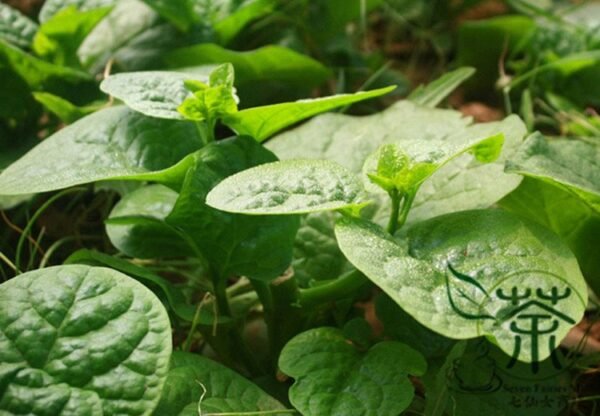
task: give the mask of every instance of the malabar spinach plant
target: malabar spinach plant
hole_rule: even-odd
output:
[[[532,130],[533,124],[514,115],[489,123],[478,123],[456,111],[435,108],[475,72],[468,66],[451,71],[382,111],[364,116],[343,114],[350,105],[389,94],[394,86],[296,101],[270,100],[272,84],[294,85],[292,97],[328,79],[332,71],[314,59],[276,44],[247,51],[227,49],[249,33],[266,34],[261,22],[281,22],[283,10],[302,10],[315,20],[293,19],[292,38],[304,33],[307,49],[318,54],[312,38],[333,49],[339,28],[382,2],[330,2],[304,10],[312,2],[242,1],[45,1],[38,23],[0,4],[0,74],[6,74],[15,93],[0,106],[1,131],[30,133],[28,124],[41,105],[67,126],[49,125],[51,135],[39,143],[25,142],[1,160],[0,203],[14,204],[32,194],[49,193],[15,244],[13,260],[0,251],[2,261],[10,265],[15,275],[0,285],[0,415],[220,415],[393,416],[401,414],[448,415],[559,415],[569,407],[577,357],[563,354],[558,346],[588,307],[588,287],[600,294],[597,248],[600,212],[600,147],[591,137],[554,138]],[[46,252],[36,270],[26,254],[32,225],[50,206],[71,197],[85,198],[109,189],[120,196],[101,220],[111,247],[72,251],[63,264],[45,267],[60,241]],[[390,2],[385,10],[407,7],[408,2]],[[107,72],[97,90],[92,74]],[[75,92],[90,94],[75,102]]]

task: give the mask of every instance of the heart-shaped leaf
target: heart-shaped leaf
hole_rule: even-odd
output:
[[[288,413],[282,404],[267,394],[257,386],[232,370],[205,357],[194,354],[176,352],[172,355],[170,368],[160,401],[154,412],[154,416],[196,416],[200,414],[204,416],[225,414],[234,415],[254,414],[259,415],[267,411],[269,415],[280,416]],[[276,410],[282,410],[281,414]]]
[[[409,229],[405,238],[397,241],[378,226],[363,220],[348,218],[341,219],[336,226],[336,235],[342,251],[355,266],[380,287],[399,305],[423,325],[449,338],[464,339],[485,335],[493,337],[503,351],[522,361],[539,361],[549,356],[572,326],[582,318],[587,300],[587,289],[574,255],[556,235],[544,228],[499,210],[462,211],[438,217],[417,224]]]
[[[325,327],[307,331],[293,338],[283,349],[279,359],[279,366],[282,371],[295,379],[294,385],[290,388],[289,397],[292,404],[305,416],[396,416],[409,406],[414,396],[414,389],[407,375],[423,375],[426,370],[426,362],[420,354],[411,348],[399,342],[389,341],[378,343],[366,352],[362,353],[346,341],[341,330]]]
[[[600,169],[598,169],[598,160],[600,160],[600,146],[596,142],[573,139],[561,139],[551,140],[547,139],[539,133],[534,133],[525,141],[518,151],[507,163],[506,169],[507,171],[537,178],[553,183],[575,194],[597,212],[600,212]]]
[[[171,347],[171,331],[168,317],[161,303],[149,290],[134,280],[114,270],[77,265],[69,265],[37,270],[20,275],[0,285],[0,384],[2,391],[0,398],[0,413],[10,414],[63,415],[148,415],[157,404],[167,373]]]
[[[250,214],[296,214],[356,207],[365,203],[361,198],[364,190],[358,178],[337,163],[320,160],[293,160],[266,164],[249,169],[227,178],[210,191],[207,197],[207,204],[215,208],[228,212]]]
[[[181,121],[161,120],[144,116],[123,106],[119,106],[102,110],[84,118],[52,135],[30,151],[0,174],[0,194],[18,194],[43,192],[101,180],[121,178],[136,180],[152,180],[169,184],[178,183],[182,178],[191,160],[183,158],[203,146],[198,132],[192,124]]]
[[[86,11],[111,6],[118,2],[116,0],[46,0],[43,5],[39,15],[40,22],[45,22],[62,10],[66,8],[74,6],[77,10]]]

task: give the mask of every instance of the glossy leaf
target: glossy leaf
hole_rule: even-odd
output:
[[[347,342],[339,329],[323,327],[304,332],[292,339],[284,348],[279,359],[280,370],[295,379],[294,385],[290,388],[289,397],[292,404],[305,416],[329,415],[334,416],[356,416],[360,415],[377,416],[396,416],[408,407],[414,397],[414,389],[407,375],[422,375],[426,370],[426,362],[420,354],[404,344],[392,341],[380,342],[364,353],[359,352],[353,345]]]
[[[60,11],[70,7],[74,7],[78,10],[83,11],[87,11],[99,8],[114,6],[118,0],[46,0],[43,5],[39,15],[39,20],[43,23],[50,19]]]
[[[362,197],[363,189],[358,178],[337,163],[326,161],[298,160],[294,161],[274,162],[246,170],[227,178],[210,191],[206,201],[208,205],[220,210],[228,212],[250,214],[295,214],[351,208],[364,204]]]
[[[137,71],[146,69],[150,67],[162,67],[162,56],[168,51],[182,44],[182,33],[172,25],[166,22],[152,9],[140,0],[119,0],[111,12],[101,21],[87,37],[78,49],[78,55],[82,65],[94,74],[101,73],[105,68],[107,63],[111,60],[113,70],[119,69],[123,71]]]
[[[597,212],[600,212],[600,169],[598,169],[598,160],[600,160],[600,145],[592,141],[562,139],[552,140],[546,139],[540,133],[535,133],[526,140],[515,155],[509,160],[505,169],[509,172],[516,173],[540,179],[557,185],[571,192],[580,198]]]
[[[0,174],[0,194],[17,194],[42,192],[64,188],[75,185],[109,179],[154,180],[163,183],[178,183],[182,178],[191,160],[183,158],[203,145],[194,126],[189,123],[149,118],[121,106],[104,109],[84,118],[49,137]]]
[[[284,128],[318,114],[340,107],[386,94],[396,88],[392,86],[365,92],[358,92],[354,94],[343,94],[322,98],[301,100],[294,102],[262,106],[243,110],[228,116],[224,119],[224,123],[240,134],[247,134],[262,142]]]
[[[167,314],[158,299],[145,287],[124,275],[111,269],[74,265],[37,270],[20,275],[0,285],[0,369],[3,391],[0,401],[0,411],[7,414],[17,414],[25,412],[29,414],[96,415],[114,414],[129,415],[148,415],[157,404],[167,373],[171,347],[171,330]]]
[[[34,36],[38,28],[37,24],[16,9],[0,2],[0,39],[1,39],[20,48],[30,48]]]
[[[172,355],[170,368],[161,399],[153,414],[157,416],[167,415],[172,416],[196,416],[200,414],[204,416],[223,414],[237,415],[250,414],[259,415],[269,410],[269,415],[279,416],[290,413],[285,411],[278,414],[277,410],[285,410],[284,406],[247,379],[228,368],[208,358],[195,354],[176,352]]]
[[[243,136],[207,145],[195,155],[195,164],[189,169],[172,213],[166,219],[167,223],[182,230],[187,233],[202,255],[209,261],[217,275],[226,278],[232,275],[245,275],[252,278],[269,280],[281,275],[291,263],[294,237],[298,227],[298,218],[291,216],[280,217],[266,216],[251,216],[226,213],[213,208],[206,203],[206,196],[215,185],[231,175],[251,167],[271,162],[277,158],[251,138]]]
[[[100,86],[101,90],[121,100],[131,108],[148,116],[169,119],[181,119],[185,118],[176,110],[190,93],[184,86],[184,80],[208,81],[206,76],[178,72],[164,71],[144,71],[142,72],[132,72],[113,75],[104,80]]]
[[[471,67],[463,67],[446,73],[439,78],[424,86],[418,87],[406,98],[416,104],[431,108],[435,107],[447,97],[461,84],[475,73],[475,69]]]
[[[563,188],[534,178],[525,178],[519,187],[499,202],[500,206],[505,209],[538,223],[553,231],[567,243],[575,255],[585,278],[596,293],[600,293],[600,259],[597,253],[597,249],[600,245],[600,215],[575,195]]]
[[[526,132],[525,127],[518,117],[512,116],[500,122],[472,124],[471,120],[454,111],[424,108],[402,100],[381,113],[360,117],[337,114],[327,114],[319,116],[299,127],[277,136],[265,145],[281,159],[327,159],[335,161],[356,173],[361,173],[366,158],[383,144],[390,143],[401,145],[407,141],[417,147],[420,139],[429,148],[435,147],[434,143],[444,145],[450,138],[459,142],[502,134],[504,138],[503,151],[494,163],[479,163],[469,154],[460,155],[442,167],[423,183],[415,199],[408,221],[412,222],[459,210],[488,207],[517,187],[522,179],[517,175],[503,173],[505,159],[515,151]],[[384,207],[374,214],[382,223],[387,221],[388,196],[382,192],[378,197]]]
[[[234,66],[237,82],[241,84],[270,80],[274,80],[302,85],[321,85],[330,75],[330,71],[318,61],[287,48],[279,46],[267,46],[251,51],[241,52],[229,50],[215,44],[205,43],[197,45],[181,48],[171,52],[164,58],[171,67],[188,67],[212,64],[220,64],[228,62]]]
[[[202,308],[196,317],[197,307],[199,306],[188,304],[184,295],[173,283],[145,268],[134,264],[125,259],[119,258],[95,251],[85,249],[81,249],[73,253],[65,260],[65,264],[83,264],[91,266],[106,267],[110,268],[127,275],[143,284],[154,292],[173,312],[176,316],[184,321],[193,322],[195,318],[197,322],[206,325],[211,325],[217,320],[220,322],[225,322],[230,318],[224,317],[215,317],[209,307]]]
[[[574,256],[566,246],[555,234],[536,224],[522,221],[513,215],[498,210],[462,211],[420,222],[408,230],[405,239],[396,240],[377,226],[363,220],[344,218],[336,226],[336,237],[345,256],[407,312],[423,325],[447,337],[458,339],[466,339],[484,335],[493,337],[503,351],[522,361],[539,361],[547,357],[567,333],[582,317],[587,301],[586,285]],[[536,339],[523,334],[520,330],[535,332],[535,322],[528,326],[525,315],[537,313],[549,313],[553,320],[543,327],[553,331],[540,331]]]
[[[171,257],[189,256],[194,253],[186,242],[182,238],[178,231],[163,222],[172,210],[178,197],[178,193],[162,185],[155,184],[140,188],[124,196],[113,208],[107,221],[106,232],[112,244],[122,252],[132,257],[145,259]]]

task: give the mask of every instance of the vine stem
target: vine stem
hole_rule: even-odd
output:
[[[303,309],[311,308],[321,304],[334,301],[350,295],[369,282],[359,270],[353,270],[327,283],[324,283],[308,289],[300,289],[298,301],[300,305]]]
[[[402,198],[402,196],[397,189],[392,189],[389,194],[391,198],[392,206],[392,212],[391,212],[388,224],[387,229],[390,234],[394,234],[398,227],[398,221],[400,210],[400,205]]]

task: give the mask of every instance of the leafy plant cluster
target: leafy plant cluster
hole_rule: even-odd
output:
[[[383,103],[364,104],[407,92],[407,79],[385,62],[386,56],[356,45],[368,38],[370,16],[392,11],[409,22],[398,33],[430,15],[428,1],[274,1],[46,0],[37,22],[0,3],[0,73],[6,82],[0,92],[0,206],[25,224],[22,228],[3,218],[18,233],[4,232],[0,257],[6,279],[0,286],[0,414],[15,415],[382,415],[557,415],[579,410],[577,379],[596,359],[559,351],[559,344],[590,308],[589,292],[600,293],[598,245],[600,237],[600,146],[593,130],[594,116],[582,112],[598,98],[590,89],[575,97],[567,86],[575,72],[596,69],[595,32],[525,0],[508,2],[515,14],[461,25],[456,45],[441,49],[440,38],[429,33],[426,38],[437,57],[456,47],[458,62],[470,65],[453,69],[378,112]],[[508,112],[502,120],[481,124],[453,109],[438,108],[462,83],[479,88],[490,80],[498,84]],[[74,209],[92,205],[102,224],[83,235],[60,234],[44,251],[32,232],[44,219],[73,221]],[[521,311],[529,307],[553,316],[552,330],[524,331]],[[480,2],[447,7],[437,29],[445,31],[459,15]],[[501,58],[477,53],[478,41],[502,38]],[[547,101],[569,106],[576,120],[540,113]],[[489,61],[501,59],[507,72],[488,74]],[[350,106],[358,103],[363,115],[345,114]],[[306,98],[317,86],[320,98]]]

